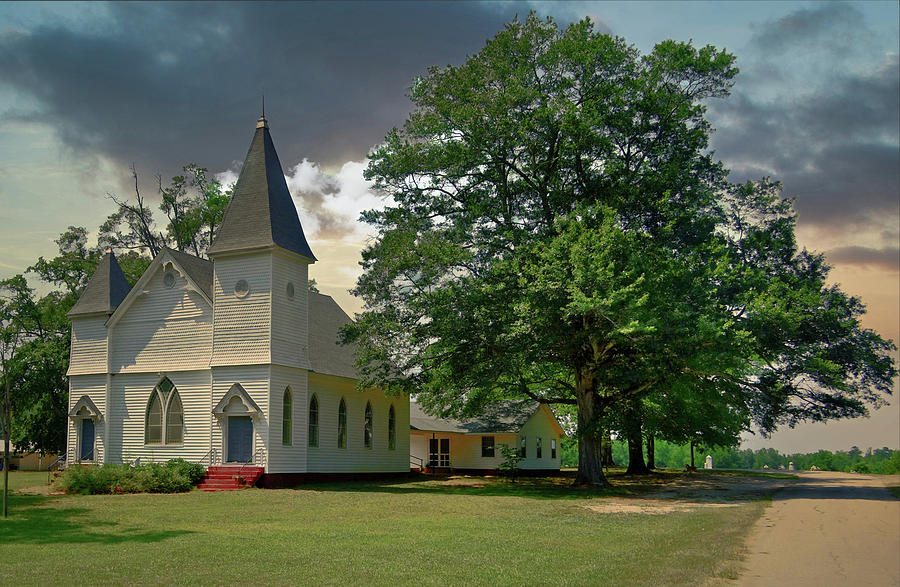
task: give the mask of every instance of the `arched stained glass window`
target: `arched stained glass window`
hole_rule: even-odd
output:
[[[308,447],[319,447],[319,408],[317,396],[313,395],[310,401],[309,407],[308,430]]]
[[[145,427],[145,444],[162,444],[162,406],[158,391],[155,388],[151,393],[150,399],[148,403]]]
[[[282,445],[292,445],[292,394],[290,388],[286,388],[283,395],[283,408],[282,431]]]
[[[388,449],[393,451],[396,447],[396,419],[395,410],[392,404],[389,409],[388,426]]]
[[[371,403],[367,402],[365,410],[364,423],[364,444],[365,448],[372,448],[373,434],[373,417]]]
[[[345,400],[342,398],[339,405],[338,414],[338,448],[346,448],[347,444],[347,410]]]
[[[183,440],[183,407],[177,390],[171,390],[165,417],[166,427],[166,431],[165,444],[181,444]]]
[[[168,378],[163,378],[152,391],[148,401],[145,419],[145,444],[181,444],[183,440],[183,406],[176,388]]]

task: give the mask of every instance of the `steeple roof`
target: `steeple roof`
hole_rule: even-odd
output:
[[[109,252],[104,255],[77,302],[66,315],[72,317],[89,314],[103,313],[111,314],[127,295],[131,288],[126,279],[113,253]]]
[[[315,258],[308,244],[284,177],[283,171],[270,135],[266,118],[260,117],[240,174],[234,188],[232,197],[208,254],[214,256],[222,253],[271,246],[275,245],[299,254],[315,262]]]

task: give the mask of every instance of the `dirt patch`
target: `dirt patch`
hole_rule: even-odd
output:
[[[61,495],[63,492],[54,491],[50,485],[42,485],[38,486],[30,487],[18,489],[15,493],[21,494],[32,495]]]
[[[658,514],[696,510],[700,508],[721,507],[731,507],[763,498],[797,480],[793,479],[748,476],[729,474],[702,473],[698,474],[682,474],[640,496],[624,498],[620,497],[597,498],[582,506],[597,513]]]
[[[583,506],[587,509],[600,514],[641,514],[656,515],[677,512],[693,511],[700,508],[719,507],[736,507],[740,502],[724,503],[702,502],[645,498],[608,498],[600,500],[594,500],[600,503],[591,503]]]

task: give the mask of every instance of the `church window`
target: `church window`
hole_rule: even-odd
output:
[[[243,279],[239,279],[236,283],[234,287],[234,293],[236,297],[241,298],[246,297],[248,294],[250,289],[247,280]]]
[[[163,378],[153,390],[148,401],[145,419],[145,444],[181,444],[183,440],[183,406],[177,390],[168,378]]]
[[[389,410],[388,425],[388,449],[393,451],[396,447],[396,421],[395,410],[393,405],[391,405]]]
[[[175,286],[176,280],[174,273],[171,271],[167,271],[164,275],[163,280],[164,286],[170,289]]]
[[[338,448],[346,448],[347,444],[347,410],[345,400],[342,398],[339,405],[338,414]]]
[[[522,459],[527,458],[527,449],[526,436],[522,436],[520,440],[520,444],[519,455]]]
[[[308,447],[319,447],[319,408],[317,396],[313,395],[310,401],[309,407],[308,430]]]
[[[289,299],[293,299],[295,295],[295,290],[294,285],[292,282],[288,282],[286,286],[286,294]]]
[[[367,448],[372,448],[373,430],[373,417],[371,403],[367,402],[365,410],[364,423],[364,446]]]
[[[286,388],[283,395],[283,407],[282,430],[282,445],[292,445],[292,396],[290,388]]]
[[[145,430],[145,444],[162,444],[162,414],[161,401],[157,390],[153,390],[147,410]]]

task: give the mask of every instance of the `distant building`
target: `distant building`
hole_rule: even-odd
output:
[[[490,405],[480,417],[464,420],[433,417],[424,412],[416,402],[410,403],[410,453],[413,466],[473,473],[490,473],[496,471],[504,459],[498,447],[504,445],[518,449],[521,458],[519,469],[541,471],[559,470],[561,457],[559,443],[565,433],[548,406],[531,401],[522,400],[501,402]]]

